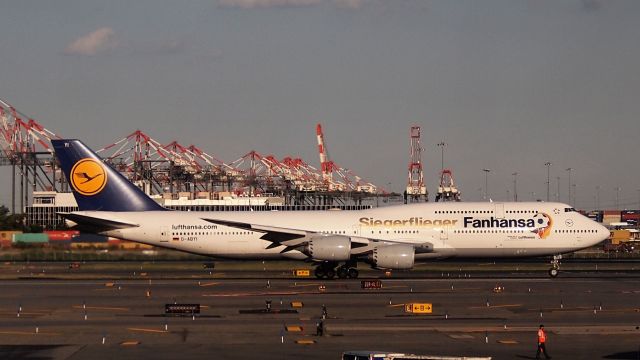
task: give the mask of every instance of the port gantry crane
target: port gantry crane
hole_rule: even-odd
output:
[[[410,128],[410,158],[408,170],[408,180],[405,194],[405,202],[412,201],[417,202],[422,200],[424,201],[428,201],[428,193],[427,188],[424,182],[424,176],[421,155],[422,149],[420,144],[421,128],[417,125]]]

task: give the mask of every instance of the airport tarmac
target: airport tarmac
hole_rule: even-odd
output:
[[[543,322],[548,333],[548,352],[556,359],[637,359],[640,355],[640,285],[637,272],[633,271],[622,277],[610,272],[572,273],[553,279],[544,276],[544,272],[518,273],[497,269],[479,274],[475,272],[430,272],[427,277],[381,278],[382,289],[361,289],[361,280],[332,280],[300,279],[283,275],[281,270],[242,272],[242,277],[230,270],[203,271],[197,277],[183,269],[174,274],[167,264],[150,272],[148,264],[121,264],[122,274],[139,269],[127,278],[111,278],[111,273],[98,279],[99,272],[87,265],[75,270],[67,268],[67,264],[4,264],[3,274],[14,273],[0,281],[0,359],[76,359],[147,358],[162,359],[189,358],[244,359],[339,359],[342,351],[366,349],[438,355],[490,356],[496,359],[535,359],[537,327]],[[201,312],[198,316],[164,317],[165,303],[201,304]],[[433,313],[420,315],[405,313],[405,303],[431,303]],[[316,336],[316,324],[322,319],[322,305],[327,307],[324,336]],[[264,311],[267,299],[271,301],[271,311]],[[365,278],[380,273],[362,271]],[[292,302],[301,302],[303,307],[292,307]]]

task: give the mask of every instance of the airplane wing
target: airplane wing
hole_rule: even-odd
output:
[[[119,220],[108,219],[92,216],[75,213],[69,213],[59,212],[57,214],[68,220],[72,221],[82,228],[99,232],[102,231],[129,228],[133,227],[137,227],[140,225],[135,223],[126,222]]]
[[[310,237],[323,235],[319,233],[302,230],[278,227],[239,222],[206,218],[202,218],[202,220],[219,225],[237,228],[244,230],[250,230],[255,232],[264,233],[261,239],[289,246],[294,246],[302,244],[309,240]]]
[[[207,218],[201,218],[202,220],[219,225],[237,228],[243,230],[247,230],[264,233],[261,239],[274,243],[267,248],[273,248],[283,245],[288,247],[283,252],[288,251],[298,246],[303,245],[313,238],[328,236],[337,236],[333,235],[315,232],[306,230],[287,228],[233,221]],[[358,253],[371,250],[377,246],[383,245],[400,244],[411,244],[417,249],[428,252],[433,251],[433,247],[431,243],[425,242],[415,243],[415,241],[391,240],[371,238],[365,238],[356,236],[340,235],[336,235],[350,238],[352,245],[352,249],[358,249]]]

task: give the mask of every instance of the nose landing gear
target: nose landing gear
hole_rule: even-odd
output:
[[[554,278],[558,276],[560,268],[560,260],[562,259],[562,255],[554,255],[552,260],[551,263],[552,267],[549,271],[549,276],[553,277]]]

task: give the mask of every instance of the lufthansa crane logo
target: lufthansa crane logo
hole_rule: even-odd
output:
[[[70,181],[74,189],[79,193],[83,195],[90,196],[95,195],[101,192],[107,183],[107,174],[101,162],[89,158],[85,158],[78,161],[73,167],[71,171],[71,177]]]

